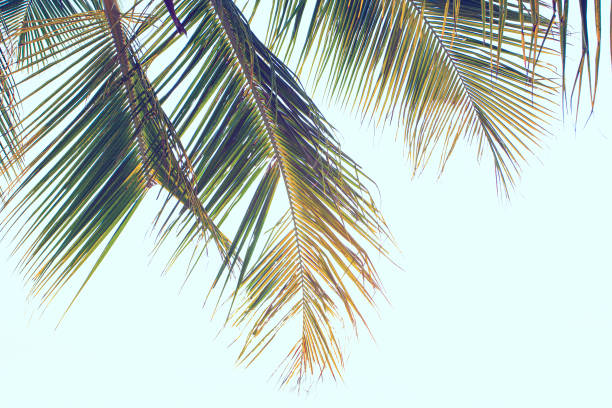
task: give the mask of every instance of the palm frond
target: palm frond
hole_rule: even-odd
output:
[[[10,169],[15,161],[15,158],[20,156],[20,144],[16,125],[19,121],[19,117],[15,108],[17,97],[9,60],[6,50],[4,38],[2,29],[0,32],[0,139],[0,172],[9,183],[11,178]],[[4,198],[0,189],[0,195],[4,201]]]
[[[556,90],[552,67],[538,57],[552,52],[544,43],[550,22],[534,9],[538,2],[521,2],[521,7],[506,1],[397,0],[389,1],[345,1],[315,1],[301,57],[301,67],[312,67],[308,70],[316,85],[325,77],[325,91],[343,104],[351,106],[382,123],[394,123],[403,129],[407,153],[416,171],[423,168],[434,152],[440,158],[440,171],[460,138],[477,141],[479,154],[488,149],[492,157],[499,185],[504,191],[513,184],[521,161],[538,143],[552,112],[548,107]],[[276,23],[269,31],[270,41],[277,47],[291,47],[297,40],[301,20],[307,18],[304,13],[305,1],[295,0],[273,2],[271,20]],[[524,30],[526,21],[532,22],[540,29]]]
[[[7,230],[19,225],[17,248],[26,248],[21,268],[33,283],[32,293],[41,295],[43,302],[50,300],[91,256],[98,253],[98,259],[85,281],[91,276],[153,183],[158,183],[198,219],[199,231],[207,231],[223,253],[230,243],[210,220],[194,194],[194,175],[181,143],[172,124],[165,115],[125,35],[124,21],[117,12],[109,14],[106,1],[96,9],[67,18],[37,21],[48,30],[63,30],[73,35],[66,41],[38,46],[42,50],[20,69],[26,73],[31,66],[43,66],[23,80],[24,85],[32,83],[44,84],[23,100],[35,97],[44,99],[23,121],[26,153],[39,151],[29,164],[10,199],[12,206],[4,225]],[[80,25],[84,19],[90,27],[85,36],[81,31],[69,29],[71,24]],[[39,30],[38,25],[33,25],[31,30]]]
[[[73,20],[69,27],[73,31],[88,27],[88,21],[78,18],[78,14],[95,9],[95,0],[0,0],[0,18],[2,26],[10,40],[8,44],[8,52],[12,61],[19,61],[25,64],[29,63],[36,55],[42,52],[51,52],[53,44],[68,41],[74,38],[74,32],[68,32],[60,26],[40,24],[40,21],[50,20],[61,21]]]
[[[34,60],[41,62],[50,60],[40,57],[40,53],[53,52],[53,44],[59,44],[74,37],[74,33],[65,32],[68,26],[73,32],[79,30],[84,35],[90,27],[89,21],[79,17],[79,13],[92,9],[92,2],[87,0],[66,1],[58,0],[0,0],[0,52],[2,60],[0,70],[2,78],[2,100],[0,104],[2,115],[0,122],[0,131],[4,142],[1,147],[0,165],[3,173],[9,183],[21,169],[19,165],[23,159],[21,145],[20,113],[18,108],[20,96],[13,77],[13,71],[21,66],[30,65],[30,69],[40,68],[29,63]],[[69,24],[46,25],[39,22],[51,19]]]
[[[578,3],[579,8],[581,56],[576,71],[575,78],[571,87],[570,102],[576,101],[576,114],[578,114],[582,91],[582,85],[586,81],[589,88],[589,98],[592,110],[594,108],[598,85],[602,34],[602,22],[601,18],[602,10],[601,0],[593,0],[592,17],[589,16],[589,0],[580,0]],[[568,1],[555,0],[553,4],[555,12],[559,14],[560,36],[560,45],[562,62],[564,99],[566,88],[566,68],[567,40],[569,36],[568,28],[571,15],[570,10],[573,8]],[[595,32],[595,55],[593,59],[591,52],[592,50],[592,38],[589,37],[589,31]],[[612,46],[612,19],[609,26],[610,33],[610,43]],[[610,5],[610,15],[612,18],[612,2]],[[612,62],[612,48],[610,54]]]
[[[198,181],[198,195],[213,219],[229,217],[244,199],[248,204],[233,239],[230,255],[244,254],[235,289],[229,297],[233,323],[245,328],[245,343],[238,361],[249,363],[260,354],[287,323],[297,319],[302,321],[286,359],[283,383],[328,373],[336,377],[340,375],[343,360],[340,345],[333,328],[339,319],[347,318],[354,326],[362,319],[358,306],[360,301],[373,302],[372,292],[380,288],[380,283],[366,248],[385,254],[378,236],[387,234],[387,229],[366,188],[367,178],[356,164],[341,151],[322,115],[304,91],[294,74],[255,37],[239,10],[228,0],[187,0],[176,3],[176,13],[190,35],[185,45],[177,45],[172,22],[161,7],[158,15],[166,20],[144,44],[150,49],[142,64],[154,66],[155,59],[163,55],[164,67],[154,83],[164,100],[177,102],[172,119],[180,133],[194,135],[187,146]],[[186,213],[182,222],[164,223],[164,237],[174,230],[184,236],[175,254],[183,253],[195,233],[193,215]],[[267,244],[262,248],[260,243],[272,203],[279,196],[285,196],[288,206],[285,213],[268,234]],[[213,284],[224,288],[229,278],[221,268]],[[231,309],[235,298],[239,300],[237,310]],[[229,256],[223,265],[232,264]]]

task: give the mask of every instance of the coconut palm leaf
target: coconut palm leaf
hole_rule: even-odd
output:
[[[14,84],[10,69],[10,65],[8,57],[7,48],[5,45],[5,38],[1,29],[0,31],[0,138],[0,171],[7,181],[11,179],[10,170],[11,164],[16,158],[20,156],[20,149],[16,126],[19,121],[15,106],[16,97]],[[2,192],[0,189],[0,196]]]
[[[602,28],[601,17],[602,9],[601,0],[593,0],[592,17],[589,17],[589,0],[580,0],[579,3],[581,42],[581,46],[582,50],[572,87],[570,101],[574,100],[573,96],[576,90],[576,109],[577,113],[581,98],[582,83],[586,80],[589,87],[589,97],[592,109],[594,107],[597,90],[601,50]],[[565,81],[568,27],[568,23],[572,14],[570,14],[571,7],[568,1],[555,0],[553,3],[554,9],[559,14],[560,28],[561,56],[562,60],[564,97],[566,88]],[[592,47],[589,38],[589,31],[594,32],[596,36],[595,45],[595,55],[593,60],[591,55]],[[612,47],[612,18],[610,22],[610,43]],[[610,16],[612,17],[612,2],[610,5]],[[592,69],[591,65],[592,61],[594,65]],[[612,51],[610,54],[612,62]]]
[[[32,293],[41,295],[43,301],[49,301],[93,254],[100,256],[85,281],[89,278],[134,212],[149,187],[157,182],[198,219],[199,231],[206,231],[223,254],[228,249],[229,242],[207,216],[194,193],[194,173],[171,121],[166,117],[125,35],[127,19],[122,19],[113,2],[106,1],[95,9],[66,18],[37,21],[32,30],[62,31],[73,35],[65,41],[49,44],[37,44],[41,52],[25,57],[19,72],[26,72],[33,66],[43,66],[24,79],[21,86],[44,83],[24,99],[39,98],[44,100],[23,120],[25,152],[39,151],[29,163],[9,201],[13,205],[4,224],[6,229],[17,228],[18,248],[24,248],[25,255],[21,266],[33,283]],[[71,29],[72,24],[80,28],[85,21],[90,28],[85,32]],[[99,249],[106,244],[100,255]]]
[[[88,21],[78,18],[77,14],[95,9],[93,0],[73,0],[69,1],[57,0],[0,0],[0,19],[2,26],[10,40],[10,45],[8,50],[12,60],[27,62],[40,52],[50,52],[53,44],[74,38],[72,33],[56,29],[55,26],[40,24],[40,21],[54,19],[58,21],[76,17],[79,22],[70,25],[71,30],[80,30],[87,27]]]
[[[177,47],[172,21],[168,17],[145,44],[149,49],[142,64],[153,64],[155,58],[163,58],[164,68],[155,82],[164,100],[176,101],[176,109],[171,117],[181,134],[192,134],[188,149],[198,180],[198,196],[212,216],[226,216],[243,197],[248,202],[247,209],[233,237],[232,254],[241,253],[244,261],[237,278],[237,287],[230,295],[231,321],[240,326],[246,325],[244,346],[238,361],[249,363],[259,355],[279,333],[292,339],[284,368],[283,383],[325,373],[338,377],[342,366],[341,347],[333,329],[342,316],[354,325],[363,318],[357,306],[364,300],[370,303],[374,300],[371,292],[381,286],[366,248],[384,252],[377,235],[386,233],[386,228],[367,191],[367,178],[355,163],[341,151],[322,115],[303,90],[294,74],[255,37],[239,10],[228,0],[187,0],[176,3],[176,12],[190,36],[186,44]],[[258,246],[272,205],[279,195],[285,197],[288,207],[269,233],[265,247]],[[193,237],[193,215],[186,212],[184,222],[166,225],[167,231],[176,230],[184,237],[176,253],[182,253]],[[213,285],[224,287],[228,278],[220,271]],[[289,335],[288,322],[302,322]],[[159,8],[160,18],[165,18],[165,9]],[[239,307],[231,308],[235,298]]]
[[[315,1],[312,16],[304,12],[307,2],[300,0],[280,0],[272,3],[270,20],[275,23],[269,31],[269,40],[275,48],[289,48],[297,41],[301,20],[309,18],[300,67],[310,67],[309,72],[315,85],[325,78],[325,90],[340,102],[356,108],[365,115],[386,123],[394,121],[403,131],[407,152],[415,170],[422,169],[434,153],[441,158],[441,170],[460,138],[476,141],[479,153],[487,149],[493,159],[498,181],[503,190],[511,185],[518,172],[520,162],[538,143],[551,112],[548,107],[556,87],[551,78],[551,67],[537,57],[551,52],[543,43],[549,24],[534,8],[538,3],[524,1],[521,8],[507,1],[394,0],[390,1]],[[527,20],[533,22],[539,29],[523,30]]]
[[[19,93],[16,88],[12,70],[19,64],[25,65],[30,63],[30,58],[42,52],[50,52],[53,44],[69,41],[73,34],[39,23],[43,20],[53,19],[62,20],[75,16],[78,23],[70,24],[70,30],[85,32],[90,27],[88,21],[78,17],[78,13],[91,9],[91,2],[87,0],[78,0],[69,2],[60,0],[0,0],[0,43],[2,87],[0,130],[3,140],[0,158],[0,166],[8,181],[15,176],[14,171],[18,172],[22,157],[19,123]],[[47,60],[39,57],[38,62]],[[38,68],[32,65],[31,69]]]
[[[232,322],[246,327],[246,343],[239,359],[251,362],[292,316],[303,321],[283,381],[326,372],[338,377],[343,360],[333,327],[344,315],[355,327],[361,318],[356,294],[373,303],[372,291],[381,287],[366,248],[384,252],[378,236],[387,230],[365,186],[369,181],[356,164],[341,151],[328,125],[290,70],[253,35],[239,10],[228,0],[177,2],[177,15],[193,32],[184,46],[178,47],[172,19],[161,4],[149,19],[132,11],[121,15],[114,0],[101,0],[67,17],[55,17],[31,21],[15,35],[28,36],[32,33],[63,33],[63,40],[48,42],[44,35],[27,37],[29,43],[13,62],[15,87],[29,90],[21,102],[41,101],[21,119],[23,148],[29,163],[17,179],[7,205],[3,231],[17,236],[16,248],[24,253],[20,266],[32,283],[32,293],[48,303],[82,268],[89,270],[77,295],[114,244],[150,187],[157,183],[169,194],[158,217],[161,243],[174,232],[182,237],[175,257],[195,242],[197,259],[212,240],[221,253],[222,264],[212,286],[220,288],[220,298],[234,268],[239,272],[230,294]],[[245,205],[241,222],[230,241],[219,229],[220,224]],[[148,80],[146,68],[177,51],[176,60],[162,60],[164,68],[152,85]],[[267,219],[279,195],[287,200],[286,214],[276,223]],[[164,114],[163,103],[178,98],[172,117]]]

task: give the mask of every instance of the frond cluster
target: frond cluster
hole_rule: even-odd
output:
[[[517,176],[520,164],[539,144],[553,113],[550,108],[559,89],[565,89],[566,40],[568,29],[568,1],[516,0],[271,0],[267,41],[260,41],[237,5],[231,0],[136,1],[130,10],[120,10],[117,0],[0,0],[0,169],[8,185],[3,194],[2,231],[15,237],[16,251],[23,255],[20,265],[35,294],[46,304],[87,265],[78,296],[152,188],[166,193],[154,222],[159,231],[157,245],[176,244],[167,267],[183,255],[192,258],[189,273],[198,268],[212,242],[222,261],[211,277],[220,301],[228,303],[227,322],[243,329],[243,344],[237,360],[250,365],[274,340],[290,339],[281,373],[282,384],[328,375],[342,377],[343,356],[338,327],[366,325],[360,306],[373,304],[382,287],[372,256],[386,257],[390,233],[369,192],[373,185],[358,164],[344,153],[329,124],[285,61],[295,54],[299,61],[296,72],[306,74],[335,100],[380,123],[398,126],[415,172],[437,156],[441,170],[459,142],[473,142],[492,159],[500,190],[507,191]],[[596,48],[592,81],[587,1],[581,1],[582,55],[574,85],[580,95],[585,66],[594,103],[601,43],[601,2],[594,0]],[[556,48],[549,43],[559,40],[562,75],[555,74]],[[259,0],[249,11],[257,15]]]

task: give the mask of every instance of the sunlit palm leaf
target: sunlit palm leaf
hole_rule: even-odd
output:
[[[11,176],[9,170],[20,155],[20,144],[16,127],[19,120],[15,107],[17,99],[13,79],[10,70],[10,62],[7,53],[7,49],[4,45],[4,38],[0,38],[0,172],[10,183]],[[0,37],[4,34],[0,29]]]
[[[490,150],[501,187],[512,184],[520,162],[538,143],[550,113],[548,106],[556,88],[551,78],[550,66],[538,59],[539,53],[546,54],[550,51],[542,45],[548,22],[527,9],[528,2],[524,2],[522,13],[509,2],[428,0],[358,1],[353,0],[333,1],[315,1],[302,54],[302,65],[313,67],[309,71],[316,83],[325,78],[327,92],[343,103],[368,113],[381,122],[390,122],[395,119],[398,126],[404,129],[404,139],[415,170],[422,168],[434,152],[440,158],[442,167],[461,137],[476,140],[480,151]],[[273,1],[272,20],[278,23],[270,31],[271,41],[279,46],[296,41],[300,19],[309,14],[302,12],[305,2],[297,0]],[[526,21],[537,21],[540,30],[524,32],[522,28]]]
[[[189,162],[172,124],[165,115],[124,34],[123,20],[115,12],[114,19],[100,8],[64,19],[38,21],[49,30],[70,32],[74,35],[66,41],[46,46],[38,55],[26,57],[21,70],[26,71],[32,66],[44,65],[25,80],[23,85],[46,82],[25,99],[37,97],[44,100],[24,121],[25,149],[40,151],[29,165],[11,199],[14,203],[5,226],[20,225],[18,247],[28,244],[22,266],[34,284],[32,290],[34,294],[42,293],[43,302],[50,300],[55,294],[102,244],[107,243],[86,281],[107,252],[151,184],[157,182],[195,215],[201,230],[208,231],[223,254],[230,243],[211,222],[193,192],[195,179]],[[70,30],[70,24],[80,25],[85,20],[90,27],[85,36],[80,30]],[[51,89],[49,96],[43,94]]]
[[[589,89],[589,98],[591,103],[591,107],[594,107],[598,84],[601,48],[602,32],[602,19],[601,21],[602,7],[601,0],[593,0],[592,5],[592,16],[589,16],[589,0],[578,0],[581,37],[580,41],[582,50],[575,76],[571,89],[570,101],[576,100],[576,115],[578,112],[578,107],[580,103],[583,83],[586,79]],[[568,27],[573,15],[570,11],[575,5],[571,6],[568,0],[555,0],[553,3],[555,12],[558,14],[560,23],[560,36],[563,77],[563,88],[565,96],[566,84],[566,68],[567,40],[569,36]],[[589,40],[589,32],[595,32],[595,55],[593,59],[592,55],[592,44]],[[610,41],[611,47],[610,56],[612,61],[612,3],[610,3]],[[594,64],[593,69],[591,65],[592,61]]]
[[[53,19],[58,21],[77,18],[70,26],[71,31],[76,31],[88,25],[89,21],[78,18],[77,14],[95,9],[93,0],[73,0],[69,1],[59,0],[0,0],[0,17],[3,27],[10,39],[9,52],[13,61],[30,62],[35,55],[42,52],[52,52],[52,45],[65,41],[70,41],[74,36],[74,32],[68,32],[62,27],[40,24],[40,21]]]
[[[66,1],[60,0],[0,0],[0,35],[2,39],[0,46],[0,51],[2,55],[2,94],[0,129],[4,142],[0,163],[3,168],[3,172],[9,181],[16,175],[11,173],[19,170],[15,167],[22,159],[20,131],[17,127],[19,123],[19,93],[15,86],[13,74],[16,65],[25,65],[30,64],[34,57],[40,62],[50,60],[42,59],[40,53],[53,53],[52,45],[71,40],[75,31],[84,33],[91,28],[88,20],[81,18],[76,14],[92,9],[92,2],[87,0]],[[51,26],[39,23],[47,19],[53,19],[67,22],[72,18],[72,23],[68,25]],[[65,31],[66,27],[70,27],[71,33]],[[31,69],[35,69],[39,66],[30,65]]]
[[[334,329],[335,320],[344,316],[354,325],[361,319],[356,293],[367,302],[374,301],[369,289],[378,289],[380,285],[366,248],[384,252],[377,237],[386,233],[386,229],[363,183],[367,180],[355,163],[341,152],[326,123],[293,74],[254,36],[237,8],[228,0],[175,2],[177,13],[190,35],[188,42],[173,54],[173,40],[167,39],[174,29],[169,18],[149,41],[151,50],[145,64],[168,51],[163,60],[165,68],[156,82],[162,92],[167,91],[167,100],[178,101],[173,120],[182,134],[193,134],[189,148],[198,180],[199,197],[212,216],[227,216],[240,199],[250,196],[246,212],[233,239],[232,254],[244,253],[244,262],[238,277],[238,287],[246,289],[246,298],[239,292],[240,306],[234,312],[236,325],[247,324],[246,341],[239,360],[249,363],[261,352],[284,326],[295,318],[301,321],[295,342],[290,347],[282,382],[327,372],[339,376],[343,359]],[[262,251],[257,246],[272,200],[280,194],[286,196],[288,207],[286,214],[274,226]],[[195,233],[188,225],[192,217],[186,217],[185,222],[167,227],[181,230],[184,238],[176,253],[181,253]],[[215,283],[224,286],[227,279],[220,270]],[[279,193],[276,189],[279,182],[283,187]]]

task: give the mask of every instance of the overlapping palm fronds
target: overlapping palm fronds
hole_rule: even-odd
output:
[[[549,65],[537,58],[551,51],[542,43],[547,35],[548,21],[537,13],[537,2],[523,2],[521,9],[507,1],[385,0],[363,1],[354,0],[334,1],[315,1],[301,57],[302,65],[313,67],[310,71],[316,84],[325,78],[325,90],[339,101],[354,107],[365,115],[369,114],[380,122],[395,120],[403,132],[408,155],[416,171],[426,164],[434,152],[441,158],[441,169],[461,137],[477,141],[479,153],[488,148],[491,153],[500,187],[504,190],[513,183],[520,162],[538,143],[538,139],[546,130],[546,121],[550,116],[549,104],[555,90]],[[274,1],[270,19],[275,23],[269,31],[270,41],[277,47],[290,47],[297,41],[301,20],[307,18],[304,9],[309,2],[299,0]],[[525,32],[523,23],[528,20],[542,28]]]
[[[39,68],[23,80],[23,85],[40,85],[23,102],[35,97],[44,100],[24,119],[23,138],[26,151],[40,151],[30,162],[10,199],[12,207],[4,228],[18,228],[18,248],[28,244],[22,266],[33,283],[32,293],[41,294],[43,301],[51,299],[87,259],[105,242],[112,244],[137,206],[146,190],[153,183],[159,183],[196,216],[200,227],[209,232],[223,254],[230,244],[207,216],[194,194],[195,178],[188,159],[172,124],[165,115],[130,46],[123,35],[125,28],[116,9],[113,16],[101,3],[98,8],[76,14],[68,18],[41,20],[31,26],[32,30],[71,33],[64,41],[45,45],[44,37],[34,40],[33,48],[41,51],[20,61],[20,71],[26,71],[35,66]],[[92,272],[106,253],[104,249]]]
[[[25,254],[21,266],[32,283],[32,293],[49,302],[91,257],[95,261],[82,285],[88,281],[138,207],[148,188],[157,183],[170,194],[159,222],[161,240],[175,232],[182,236],[176,257],[196,241],[203,251],[211,239],[220,250],[223,262],[212,286],[226,286],[231,268],[239,272],[230,292],[232,322],[245,327],[246,342],[239,359],[249,362],[265,348],[285,322],[298,318],[303,322],[291,351],[284,382],[314,374],[340,375],[342,357],[334,329],[334,319],[348,319],[355,327],[361,318],[358,296],[371,303],[380,284],[367,249],[385,253],[379,238],[388,232],[366,188],[367,176],[340,149],[326,121],[300,85],[294,74],[253,35],[242,15],[230,0],[178,2],[177,12],[191,33],[173,63],[167,63],[177,36],[162,4],[147,18],[132,12],[121,15],[114,0],[101,0],[68,17],[42,19],[29,23],[24,32],[65,33],[62,41],[47,42],[45,36],[32,37],[26,51],[14,60],[18,89],[37,87],[23,98],[23,105],[37,98],[34,109],[22,118],[24,153],[29,160],[9,199],[3,228],[18,237],[17,245]],[[217,227],[239,209],[247,205],[232,242]],[[144,69],[155,62],[154,58],[162,58],[165,68],[152,86]],[[287,199],[286,213],[280,220],[268,219],[273,201]],[[179,99],[170,118],[164,113],[162,100]],[[151,50],[141,56],[138,39]],[[177,95],[177,89],[187,82],[187,91]],[[181,138],[190,142],[185,150]],[[201,240],[202,229],[209,235]]]
[[[10,70],[10,63],[4,31],[0,29],[0,138],[0,171],[7,181],[10,182],[11,176],[9,170],[20,155],[19,142],[16,125],[19,121],[15,107],[16,95],[12,76]]]
[[[66,21],[74,18],[80,13],[93,9],[93,2],[89,0],[74,0],[70,1],[56,0],[0,0],[0,12],[2,27],[5,31],[10,44],[8,50],[11,59],[15,61],[31,62],[36,55],[43,52],[50,52],[52,45],[65,41],[70,41],[74,34],[64,30],[58,30],[51,26],[40,24],[40,22],[45,20]],[[80,18],[78,23],[74,22],[70,27],[71,30],[78,30],[87,26],[89,22]]]
[[[90,271],[82,281],[86,283],[115,242],[150,188],[157,185],[168,194],[156,219],[160,246],[177,235],[179,242],[168,264],[192,250],[192,271],[211,243],[220,251],[221,266],[214,270],[212,289],[228,302],[228,321],[244,329],[244,341],[238,360],[250,365],[271,342],[289,341],[281,378],[284,384],[326,374],[340,377],[344,358],[336,329],[345,322],[356,328],[364,320],[359,306],[372,303],[381,285],[371,256],[386,253],[383,245],[389,233],[367,189],[372,185],[359,166],[341,150],[331,128],[290,69],[254,35],[239,8],[230,0],[142,0],[129,12],[121,13],[116,0],[0,0],[2,90],[0,97],[1,165],[14,184],[4,210],[3,231],[17,236],[17,248],[25,252],[21,266],[32,283],[32,291],[46,303],[86,265]],[[477,142],[479,152],[490,151],[501,189],[511,186],[521,160],[537,145],[551,112],[547,107],[557,90],[548,41],[560,35],[562,62],[566,54],[568,1],[553,0],[546,14],[544,1],[432,0],[273,0],[269,39],[271,50],[293,52],[299,36],[301,21],[310,15],[301,66],[310,65],[314,83],[322,82],[331,96],[380,121],[399,124],[415,170],[423,168],[433,155],[441,157],[441,169],[461,138]],[[577,77],[579,94],[583,68],[590,72],[589,37],[583,34],[584,50]],[[600,3],[595,1],[597,44],[594,81],[596,86],[601,32]],[[221,230],[230,219],[241,221],[227,237]],[[586,2],[581,1],[583,28],[588,26]]]
[[[0,124],[4,141],[1,162],[4,173],[8,175],[9,167],[13,173],[11,179],[19,170],[17,165],[22,161],[20,118],[19,120],[19,91],[14,81],[13,72],[16,66],[27,66],[33,71],[52,58],[55,51],[53,46],[69,41],[74,38],[76,32],[85,35],[92,26],[90,21],[79,14],[93,9],[93,3],[88,0],[65,1],[61,0],[0,0],[0,28],[2,63],[1,73],[2,77],[2,119]],[[40,24],[40,22],[51,20],[65,23],[61,25]]]
[[[200,198],[214,216],[234,207],[234,201],[249,194],[248,185],[255,184],[247,211],[233,239],[232,252],[244,252],[244,262],[238,277],[238,286],[246,288],[246,296],[233,314],[235,324],[247,324],[246,341],[239,360],[249,363],[269,344],[286,323],[296,318],[302,322],[288,356],[283,382],[326,371],[337,377],[340,373],[342,357],[334,329],[334,319],[344,315],[354,326],[361,318],[356,293],[372,303],[371,289],[377,290],[380,284],[366,247],[384,252],[377,235],[386,233],[386,229],[362,181],[367,179],[355,163],[341,152],[321,114],[306,95],[293,74],[253,34],[237,8],[229,0],[193,1],[178,2],[177,13],[191,34],[187,43],[159,76],[160,92],[167,90],[169,98],[180,96],[173,119],[182,132],[194,131],[190,152],[198,178]],[[280,182],[288,203],[286,213],[275,225],[260,256],[256,257],[258,241],[271,203],[279,193],[276,189]],[[162,42],[149,53],[156,56],[172,45]],[[193,236],[193,230],[187,230],[183,242],[189,242]],[[168,20],[164,30],[174,30]],[[167,34],[158,30],[157,35],[163,39]]]
[[[341,101],[384,122],[395,117],[403,130],[409,155],[416,170],[426,164],[436,145],[443,146],[438,152],[442,166],[461,135],[478,141],[479,151],[484,147],[490,150],[501,186],[511,184],[521,161],[538,143],[552,112],[549,108],[557,98],[557,79],[562,77],[561,88],[565,91],[565,67],[569,14],[569,1],[501,0],[355,0],[333,1],[277,0],[272,3],[268,38],[274,49],[293,49],[305,20],[307,28],[301,59],[303,66],[309,66],[316,83],[326,77],[325,90]],[[588,74],[592,101],[595,97],[601,35],[601,5],[599,0],[594,0],[594,24],[588,21],[587,0],[580,0],[583,53],[572,89],[577,88],[576,96],[578,101],[585,67]],[[590,67],[588,30],[592,24],[595,28],[597,40],[594,79]],[[547,55],[559,48],[561,55],[561,76],[553,66],[558,60]],[[560,37],[560,47],[555,44]]]
[[[589,88],[589,97],[592,109],[594,107],[598,84],[599,70],[601,52],[602,30],[602,7],[601,0],[592,0],[592,16],[589,15],[589,0],[578,0],[579,7],[581,55],[576,71],[575,78],[572,83],[570,101],[574,100],[574,93],[578,112],[583,81],[587,80]],[[560,30],[560,42],[562,73],[563,84],[562,84],[564,99],[566,94],[566,74],[567,42],[569,35],[568,26],[574,15],[569,11],[577,5],[571,5],[569,0],[553,0],[553,9],[558,18]],[[610,55],[612,63],[612,3],[610,3],[610,24],[609,28],[610,42]],[[589,32],[595,33],[595,55],[593,59],[591,54],[592,48],[589,38],[591,38]],[[591,65],[593,61],[593,69]]]

